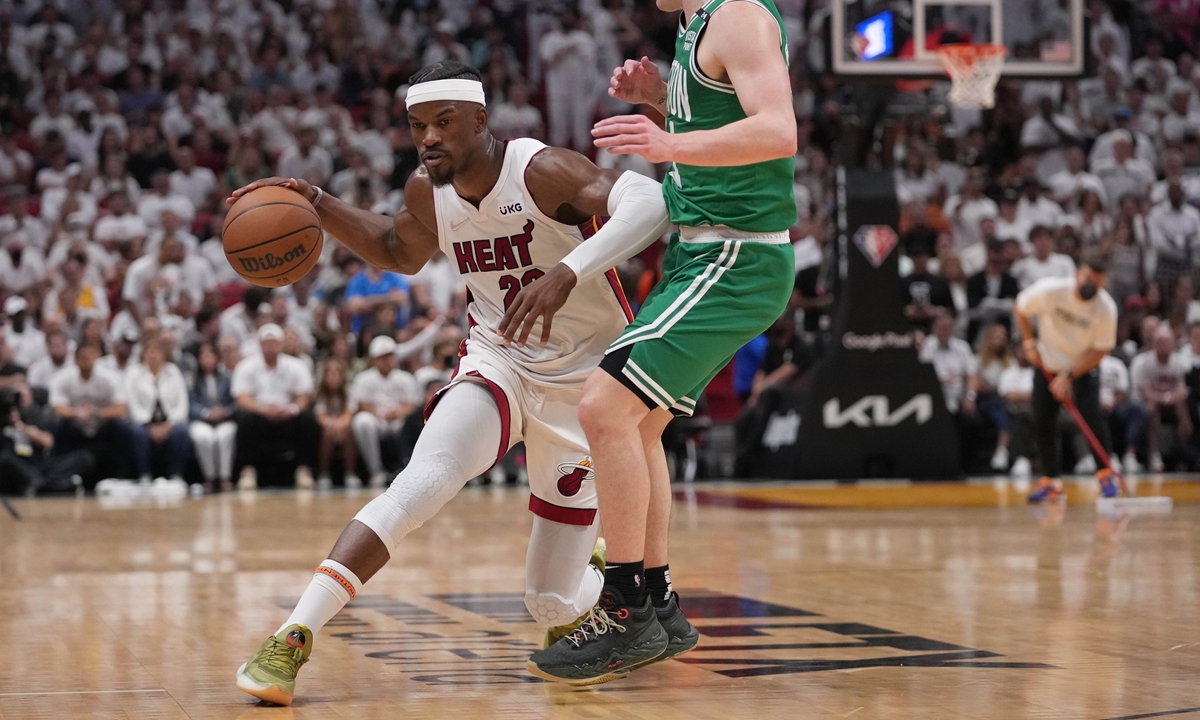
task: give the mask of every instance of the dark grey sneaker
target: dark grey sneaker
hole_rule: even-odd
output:
[[[698,631],[686,618],[679,605],[679,595],[673,591],[666,607],[656,610],[657,619],[667,634],[669,639],[666,651],[652,662],[656,662],[669,659],[685,653],[697,647],[700,635]]]
[[[667,633],[659,623],[653,606],[648,599],[641,608],[628,607],[618,591],[606,588],[602,593],[599,602],[579,628],[550,647],[533,654],[527,663],[527,670],[535,676],[545,680],[577,686],[584,686],[608,682],[657,659],[666,651],[669,642]]]

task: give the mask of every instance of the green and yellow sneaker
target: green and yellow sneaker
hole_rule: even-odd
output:
[[[589,616],[590,612],[584,614],[571,623],[564,625],[552,627],[547,630],[544,640],[543,648],[548,648],[564,637],[575,631]],[[598,537],[595,544],[589,564],[597,568],[603,577],[606,566],[606,543],[604,537]]]
[[[300,667],[308,661],[312,648],[313,634],[306,626],[294,624],[285,628],[265,641],[251,660],[240,667],[237,673],[237,687],[245,692],[268,702],[286,706],[291,704],[295,690],[295,680]]]

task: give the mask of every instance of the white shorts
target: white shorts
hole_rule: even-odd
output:
[[[518,442],[524,441],[531,492],[529,508],[536,515],[560,523],[588,526],[594,521],[598,509],[592,464],[586,438],[577,418],[583,387],[564,388],[533,383],[522,378],[512,367],[511,360],[468,340],[454,377],[430,402],[425,409],[426,420],[447,389],[461,382],[481,382],[489,388],[499,408],[502,424],[500,445],[497,449],[497,462]]]

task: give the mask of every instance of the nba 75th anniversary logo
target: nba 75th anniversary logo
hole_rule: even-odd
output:
[[[251,257],[242,256],[238,258],[242,268],[245,272],[254,273],[267,271],[282,267],[304,256],[307,251],[303,244],[299,244],[280,256],[270,252],[257,257]]]

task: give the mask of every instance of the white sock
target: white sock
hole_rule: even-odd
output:
[[[362,583],[353,572],[338,562],[327,559],[319,565],[312,580],[289,617],[276,634],[294,624],[300,624],[308,628],[315,636],[361,589]]]

